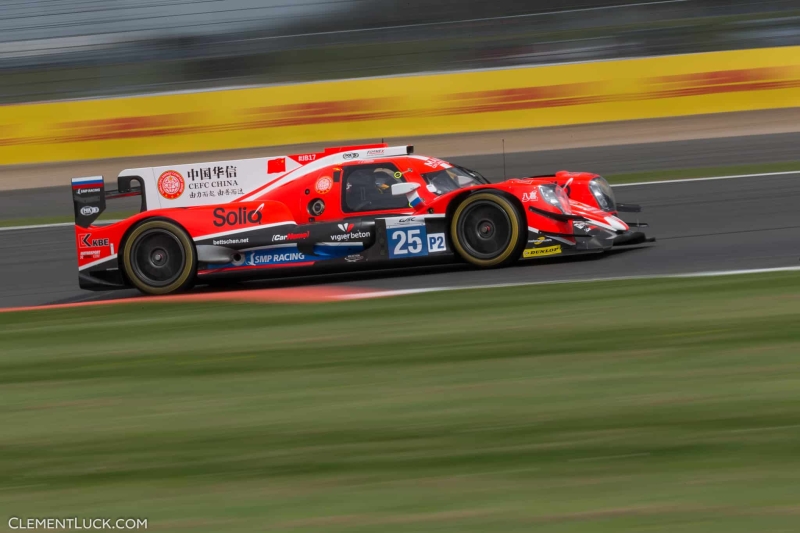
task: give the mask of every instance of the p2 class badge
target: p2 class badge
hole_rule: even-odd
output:
[[[446,238],[444,233],[432,233],[427,235],[428,250],[430,253],[441,252],[447,252]]]

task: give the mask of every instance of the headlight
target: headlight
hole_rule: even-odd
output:
[[[557,208],[562,214],[572,214],[571,208],[569,203],[569,199],[561,188],[555,185],[539,185],[538,189],[543,200],[547,203]]]
[[[596,200],[599,207],[603,210],[609,212],[616,212],[616,206],[615,197],[611,187],[603,177],[593,178],[589,183],[589,188]]]

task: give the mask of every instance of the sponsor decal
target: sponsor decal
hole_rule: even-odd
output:
[[[342,155],[343,159],[348,160],[358,159],[359,155],[357,152],[351,152],[349,153],[345,153]]]
[[[254,210],[250,210],[246,207],[242,207],[232,210],[221,207],[216,208],[213,212],[214,220],[213,224],[217,227],[230,226],[235,226],[251,224],[261,224],[262,218],[262,210],[264,205],[263,203]]]
[[[286,172],[286,167],[285,158],[279,158],[275,159],[268,160],[267,165],[267,173],[270,174],[278,173],[282,173]]]
[[[88,188],[84,187],[78,188],[75,190],[76,194],[80,196],[90,194],[97,194],[101,192],[101,188],[99,187],[94,186]]]
[[[525,202],[534,202],[538,201],[538,197],[536,191],[532,191],[528,193],[523,193],[522,197],[522,201]]]
[[[207,180],[217,180],[237,178],[237,167],[233,165],[222,166],[218,165],[213,167],[201,167],[191,168],[187,173],[187,177],[193,182]]]
[[[319,178],[316,182],[315,187],[315,191],[319,194],[325,194],[329,192],[333,186],[333,182],[331,178],[332,177],[324,176]]]
[[[106,247],[110,245],[110,241],[108,238],[98,239],[91,239],[92,233],[88,233],[86,234],[81,234],[77,237],[79,237],[80,245],[81,248],[91,248]]]
[[[304,254],[299,252],[274,252],[252,252],[247,256],[246,264],[252,266],[288,263],[304,261],[306,258]]]
[[[341,223],[343,224],[338,224],[338,228],[342,231],[346,233],[352,231],[353,227],[354,229],[354,224],[350,223]]]
[[[337,242],[353,240],[367,239],[371,237],[371,233],[368,231],[357,231],[348,233],[344,234],[336,234],[330,236],[331,240]],[[352,227],[352,223],[350,226]]]
[[[191,191],[189,195],[190,199],[198,198],[219,197],[221,198],[227,196],[237,195],[241,196],[244,195],[243,188],[225,188],[217,191],[213,190],[203,191]],[[233,183],[236,184],[235,180]],[[215,184],[210,184],[213,186]]]
[[[450,165],[444,161],[436,158],[429,158],[425,161],[424,165],[434,169],[439,167],[440,166],[447,168],[449,168]]]
[[[233,165],[224,166],[218,165],[216,166],[191,168],[187,173],[187,177],[190,181],[186,187],[190,192],[189,197],[193,199],[197,198],[222,197],[236,195],[244,195],[243,188],[239,188],[237,177],[237,167]]]
[[[157,187],[160,195],[166,199],[171,200],[179,198],[183,193],[185,189],[185,182],[183,176],[179,173],[173,170],[169,170],[162,173],[159,177],[157,183]]]
[[[562,249],[560,245],[546,247],[542,248],[528,249],[524,250],[523,254],[523,258],[530,258],[535,257],[557,255],[562,253]]]
[[[308,231],[303,233],[288,233],[284,235],[277,234],[273,236],[272,241],[275,242],[280,242],[290,240],[294,240],[305,239],[310,236],[310,232]]]
[[[79,256],[81,260],[90,259],[99,259],[101,256],[101,250],[89,250],[85,251],[81,251]]]
[[[384,155],[386,150],[382,149],[371,149],[366,152],[366,156],[369,157],[380,157]]]
[[[81,215],[86,216],[90,216],[99,213],[100,209],[96,206],[85,206],[80,209],[80,211]]]
[[[528,242],[531,242],[534,246],[538,246],[542,244],[552,242],[552,239],[542,236],[540,236],[534,240]]]
[[[391,228],[401,226],[420,225],[424,225],[425,221],[424,217],[414,216],[409,217],[393,218],[386,218],[386,224],[387,228]]]
[[[364,259],[364,257],[360,254],[351,254],[353,255],[349,255],[344,258],[345,260],[346,261],[351,263],[360,261]]]
[[[296,157],[296,161],[303,163],[312,162],[316,160],[317,156],[316,154],[304,154]]]
[[[225,239],[213,240],[212,243],[214,245],[226,245],[245,244],[249,243],[249,238],[242,238],[240,239]]]

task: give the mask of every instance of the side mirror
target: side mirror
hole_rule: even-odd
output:
[[[391,186],[391,194],[394,196],[404,196],[418,189],[420,185],[417,183],[403,182],[401,183],[396,183]]]

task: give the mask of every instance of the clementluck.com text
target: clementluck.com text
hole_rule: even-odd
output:
[[[8,527],[12,530],[33,530],[37,529],[54,530],[95,530],[108,529],[127,530],[148,529],[148,519],[132,518],[39,518],[29,518],[11,517],[8,521]]]

